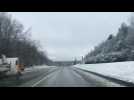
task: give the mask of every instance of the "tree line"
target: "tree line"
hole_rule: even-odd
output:
[[[8,57],[18,57],[22,63],[23,62],[26,66],[37,65],[46,64],[50,65],[52,61],[50,60],[44,52],[39,49],[39,45],[36,41],[31,39],[30,36],[31,32],[30,29],[26,30],[25,30],[24,26],[20,22],[15,19],[13,19],[11,15],[7,13],[3,12],[1,12],[0,15],[0,55],[4,54]]]
[[[85,63],[103,63],[112,62],[129,61],[133,61],[134,59],[134,16],[131,16],[130,19],[130,23],[127,25],[126,23],[122,23],[119,29],[118,28],[118,32],[116,36],[115,36],[111,34],[109,36],[106,40],[99,44],[98,46],[94,47],[94,50],[93,50],[87,54],[84,58]]]

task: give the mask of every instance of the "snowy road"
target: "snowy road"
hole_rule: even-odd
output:
[[[54,69],[52,69],[50,73],[46,75],[45,73],[41,75],[37,78],[27,82],[24,84],[20,86],[24,87],[121,87],[121,85],[116,83],[100,77],[87,72],[81,70],[73,67],[69,67],[69,66],[67,67],[58,67]]]
[[[56,71],[57,72],[52,73],[41,81],[36,84],[35,86],[41,86],[56,87],[68,87],[72,86],[70,87],[74,86],[72,87],[86,86],[90,86],[90,85],[87,81],[83,79],[81,75],[80,75],[74,71],[73,71],[71,67],[60,67],[62,68],[58,68],[60,69]]]
[[[109,80],[100,76],[94,74],[87,71],[82,70],[73,66],[69,66],[65,67],[57,67],[43,68],[36,70],[24,72],[22,77],[21,77],[19,81],[17,80],[16,80],[15,76],[12,76],[8,78],[4,79],[0,81],[0,86],[13,87],[11,86],[20,87],[123,87],[126,85],[121,85],[118,83],[112,80]]]

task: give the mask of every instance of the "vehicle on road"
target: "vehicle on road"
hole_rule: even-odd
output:
[[[0,60],[0,75],[2,76],[7,74],[8,72],[13,74],[17,74],[17,77],[19,75],[20,76],[23,71],[24,71],[25,67],[23,63],[22,64],[22,60],[21,62],[18,57],[10,58],[8,58],[4,55],[3,54]]]
[[[6,73],[11,70],[11,63],[8,63],[7,59],[5,55],[2,55],[2,58],[0,60],[0,75],[2,75]]]

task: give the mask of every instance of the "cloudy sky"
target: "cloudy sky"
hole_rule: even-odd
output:
[[[97,45],[107,38],[109,34],[116,34],[120,25],[123,21],[127,23],[130,15],[132,14],[128,12],[10,12],[14,18],[15,18],[21,22],[25,27],[26,28],[32,27],[32,38],[35,40],[39,40],[44,50],[46,50],[49,57],[53,60],[72,60],[76,57],[77,59],[81,59],[81,56],[83,56],[93,49],[93,47]]]

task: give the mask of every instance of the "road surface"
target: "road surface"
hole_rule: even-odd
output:
[[[0,87],[124,87],[126,86],[122,84],[122,85],[112,80],[109,80],[107,79],[86,71],[84,71],[80,69],[76,68],[72,66],[68,66],[64,67],[55,67],[45,68],[37,70],[26,72],[21,76],[20,80],[17,80],[15,76],[16,75],[10,76],[0,80]]]
[[[86,72],[85,71],[72,67],[74,66],[68,66],[66,67],[60,67],[52,68],[48,70],[49,69],[40,70],[42,71],[37,73],[40,75],[37,75],[37,77],[30,80],[28,80],[22,84],[18,86],[23,87],[124,87],[124,86],[119,84],[103,78],[99,76],[91,74],[92,73]],[[24,79],[25,81],[25,78]]]

